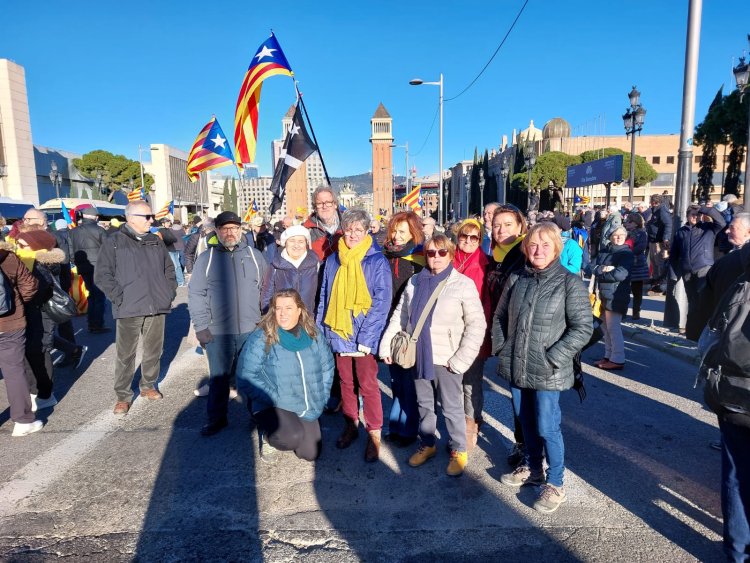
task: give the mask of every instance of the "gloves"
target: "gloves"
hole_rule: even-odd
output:
[[[358,351],[363,353],[366,355],[371,353],[371,348],[368,347],[361,344],[358,344],[357,349]]]
[[[200,331],[196,331],[196,337],[199,343],[203,347],[205,347],[207,343],[213,342],[213,336],[209,329],[204,329]]]

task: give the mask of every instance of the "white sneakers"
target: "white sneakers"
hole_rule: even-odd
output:
[[[45,399],[41,399],[37,398],[37,395],[32,394],[30,395],[31,399],[32,411],[33,412],[55,406],[59,403],[53,393],[49,398]]]
[[[194,395],[197,397],[204,397],[208,396],[209,392],[209,384],[205,383],[198,388],[194,390]],[[238,393],[236,389],[230,387],[229,392],[229,399],[232,400],[236,399],[238,397]]]
[[[14,424],[14,428],[12,434],[13,437],[20,437],[29,435],[42,429],[43,425],[43,421],[37,420],[30,423],[21,423],[17,422]]]

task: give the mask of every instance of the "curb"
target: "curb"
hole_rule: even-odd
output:
[[[662,351],[677,358],[697,366],[700,362],[700,357],[697,348],[686,345],[687,341],[683,338],[671,337],[655,333],[651,331],[639,328],[622,325],[623,334],[637,342],[657,350]]]

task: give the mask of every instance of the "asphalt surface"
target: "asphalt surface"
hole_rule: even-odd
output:
[[[448,458],[442,438],[437,456],[416,470],[406,464],[412,448],[400,449],[384,444],[379,464],[364,463],[365,432],[348,450],[338,451],[333,444],[343,425],[340,415],[322,416],[324,451],[317,463],[303,462],[290,453],[280,453],[273,462],[259,459],[257,435],[251,430],[247,410],[239,399],[230,404],[230,426],[215,437],[203,438],[198,433],[205,420],[205,398],[195,398],[193,390],[207,371],[204,359],[189,345],[186,291],[181,289],[176,308],[168,320],[162,382],[163,401],[147,404],[137,399],[129,415],[119,420],[112,415],[114,335],[79,335],[91,347],[81,371],[58,370],[55,385],[59,406],[39,413],[46,423],[42,432],[14,439],[4,392],[0,394],[0,555],[3,561],[91,560],[96,561],[504,561],[721,561],[720,454],[708,445],[719,438],[715,416],[702,407],[699,390],[693,389],[695,366],[681,358],[628,338],[626,370],[610,373],[585,365],[588,397],[582,404],[574,390],[562,395],[568,502],[552,515],[540,515],[531,508],[536,492],[528,487],[517,491],[500,484],[512,433],[512,418],[507,385],[497,377],[493,360],[485,368],[486,409],[478,445],[462,478],[445,476]],[[390,408],[387,370],[380,367],[384,411]],[[588,363],[601,357],[603,348],[599,344],[583,355]]]

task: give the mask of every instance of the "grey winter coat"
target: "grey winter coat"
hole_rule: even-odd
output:
[[[592,315],[587,291],[579,277],[574,276],[557,260],[544,270],[538,271],[528,266],[510,277],[501,297],[494,319],[492,332],[493,354],[499,355],[498,374],[519,388],[552,391],[561,391],[571,388],[574,381],[573,358],[588,342],[592,333]]]
[[[238,246],[231,252],[219,243],[217,236],[213,235],[208,241],[209,249],[201,254],[196,259],[189,284],[189,312],[196,331],[208,329],[214,334],[231,334],[236,335],[253,331],[261,318],[260,303],[261,286],[268,266],[262,254],[256,249],[248,247],[245,237],[241,237]]]

